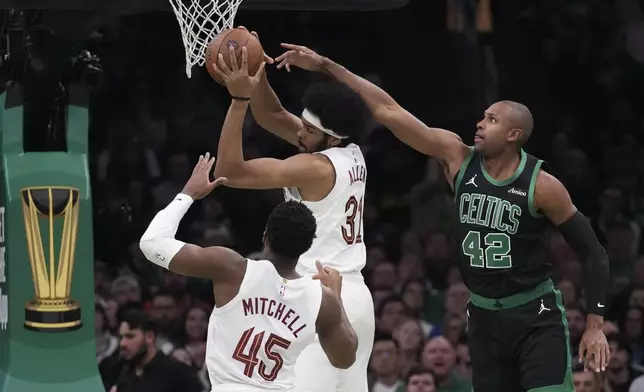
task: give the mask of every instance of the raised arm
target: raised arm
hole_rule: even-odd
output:
[[[452,132],[438,128],[432,128],[427,126],[399,105],[392,97],[379,87],[355,74],[329,59],[321,56],[306,47],[288,44],[282,45],[290,50],[275,60],[280,62],[278,68],[294,65],[307,70],[322,72],[347,85],[363,97],[376,121],[390,129],[395,136],[403,142],[421,153],[437,158],[444,167],[450,181],[459,169],[461,164],[469,152],[469,147],[464,144],[458,135]]]
[[[266,74],[263,74],[257,86],[251,96],[250,106],[253,116],[259,125],[270,132],[293,145],[298,146],[298,140],[297,133],[303,126],[301,119],[288,111],[283,107],[279,99],[270,85]]]
[[[227,186],[250,189],[273,189],[283,187],[299,187],[317,183],[324,178],[328,178],[329,171],[333,169],[324,156],[308,154],[299,154],[285,160],[263,158],[246,161],[243,156],[242,135],[243,122],[249,106],[249,101],[240,98],[249,97],[258,85],[262,77],[263,66],[255,77],[249,77],[247,69],[247,50],[243,47],[241,67],[237,66],[233,51],[231,56],[232,70],[227,68],[226,64],[222,60],[217,71],[221,73],[221,78],[225,81],[231,95],[238,98],[232,100],[223,127],[218,148],[218,158],[215,169],[215,175],[227,177]]]
[[[274,189],[284,187],[299,187],[314,183],[328,177],[329,172],[332,168],[323,156],[310,154],[299,154],[284,160],[269,158],[260,158],[246,161],[243,156],[242,133],[243,122],[248,106],[248,102],[233,100],[230,107],[224,123],[218,146],[218,157],[214,173],[218,177],[222,176],[228,179],[227,186],[246,189]]]
[[[229,249],[221,247],[214,247],[204,248],[174,239],[181,220],[195,199],[203,198],[219,185],[223,183],[226,179],[220,179],[210,182],[209,175],[215,160],[207,155],[200,157],[191,177],[184,188],[167,207],[156,214],[140,240],[140,248],[147,259],[152,262],[175,273],[193,277],[209,278],[216,282],[221,281],[228,282],[241,281],[246,270],[246,260],[239,254]]]
[[[585,366],[593,365],[595,371],[603,371],[608,363],[609,353],[608,345],[602,331],[602,326],[609,280],[609,264],[607,255],[605,250],[598,240],[587,218],[576,209],[567,190],[559,180],[545,171],[539,171],[534,192],[535,213],[543,213],[557,228],[567,242],[578,255],[584,264],[583,277],[584,290],[588,314],[586,328],[579,350],[580,360],[585,359]],[[586,349],[588,352],[583,359]]]
[[[318,260],[316,263],[317,273],[313,278],[319,279],[322,285],[322,300],[316,326],[320,343],[331,364],[335,367],[343,369],[347,369],[355,362],[358,343],[358,339],[354,330],[349,321],[342,304],[341,294],[342,286],[342,277],[337,270],[329,267],[323,267]]]
[[[303,126],[301,119],[284,109],[279,99],[272,88],[265,73],[261,77],[258,84],[252,94],[250,104],[252,113],[254,118],[260,126],[293,145],[298,146],[298,142],[297,133]],[[265,55],[265,59],[269,64],[273,64],[273,59]],[[254,31],[249,32],[259,40],[259,35]],[[237,28],[248,30],[245,26],[238,26]]]

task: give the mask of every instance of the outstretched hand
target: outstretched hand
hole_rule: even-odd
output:
[[[238,63],[235,49],[232,45],[229,49],[229,57],[231,66],[229,67],[221,53],[218,56],[218,61],[213,64],[214,71],[225,84],[231,96],[241,98],[247,98],[249,99],[255,87],[259,82],[263,76],[265,66],[266,62],[262,62],[254,76],[250,76],[248,72],[248,52],[246,46],[242,47],[242,56],[241,65]]]
[[[610,357],[610,350],[609,345],[602,329],[600,328],[587,328],[581,339],[579,347],[579,361],[584,363],[584,370],[586,371],[591,370],[595,372],[602,372],[606,370]]]
[[[274,59],[269,56],[264,52],[264,62],[268,64],[272,64],[276,61]],[[251,36],[252,34],[259,42],[259,37],[256,31],[250,31]],[[238,26],[237,28],[248,31],[248,29],[244,26]]]
[[[201,155],[197,163],[189,180],[188,180],[181,193],[188,195],[194,200],[202,199],[218,186],[225,184],[228,178],[222,177],[217,178],[213,181],[210,181],[210,174],[216,159],[214,157],[210,157],[210,153],[206,153],[205,155]]]
[[[292,65],[296,66],[305,70],[318,72],[322,70],[324,58],[312,50],[304,46],[285,43],[282,43],[281,46],[289,50],[278,57],[274,60],[280,63],[277,66],[278,69],[285,68],[289,72]]]

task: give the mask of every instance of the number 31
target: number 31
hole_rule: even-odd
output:
[[[344,240],[349,245],[362,243],[362,236],[361,232],[362,228],[363,208],[363,197],[358,201],[355,196],[351,196],[345,204],[345,212],[347,216],[345,221],[345,225],[341,226],[342,234]],[[356,217],[358,218],[356,222]]]

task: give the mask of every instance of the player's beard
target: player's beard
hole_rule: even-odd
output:
[[[324,135],[322,139],[311,148],[309,148],[300,141],[298,141],[300,152],[312,153],[319,152],[325,150],[329,148],[329,144],[328,143],[330,136],[326,135]]]
[[[121,353],[121,358],[122,360],[132,364],[135,365],[141,362],[148,352],[147,346],[144,343],[135,354],[130,358],[125,358]]]

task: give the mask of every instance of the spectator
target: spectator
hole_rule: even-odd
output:
[[[644,326],[642,322],[644,315],[644,310],[640,307],[629,307],[619,320],[619,329],[623,335],[629,342],[631,350],[631,363],[634,365],[641,365],[643,357],[642,358],[643,352],[642,340],[643,336],[642,333]]]
[[[120,345],[120,359],[109,365],[102,367],[101,374],[107,391],[130,392],[202,392],[203,387],[192,370],[184,364],[164,355],[156,347],[156,333],[152,323],[146,314],[141,311],[132,310],[124,313],[119,327]]]
[[[421,363],[424,368],[430,371],[434,374],[437,387],[437,392],[471,392],[471,384],[459,376],[456,371],[456,353],[454,348],[450,342],[444,337],[439,336],[431,339],[426,343],[422,354]]]
[[[399,378],[398,359],[399,348],[394,339],[389,335],[376,335],[375,339],[369,368],[373,370],[375,376],[375,380],[370,390],[373,392],[404,392],[404,382]]]
[[[607,337],[611,353],[611,356],[607,368],[606,375],[610,386],[613,392],[628,392],[630,385],[637,377],[641,376],[641,372],[637,371],[630,365],[631,359],[631,349],[628,341],[621,334],[612,334]]]
[[[408,318],[396,328],[395,328],[393,337],[397,343],[398,349],[398,356],[401,370],[400,374],[407,374],[410,368],[419,363],[420,359],[420,354],[424,346],[424,336],[427,336],[422,329],[420,322],[420,320],[413,318]]]
[[[114,280],[111,289],[111,295],[118,305],[121,306],[129,302],[138,303],[141,301],[141,289],[136,278],[132,276],[121,276]]]
[[[582,307],[573,305],[566,308],[566,314],[568,325],[570,338],[570,342],[572,350],[572,357],[576,358],[577,356],[581,339],[586,327],[586,313]]]
[[[425,284],[423,280],[414,279],[416,280],[409,280],[402,286],[401,293],[403,301],[407,308],[410,316],[415,317],[420,323],[422,327],[422,331],[425,336],[429,335],[433,327],[431,323],[427,322],[424,318],[425,300],[427,296]]]
[[[387,261],[382,261],[374,267],[371,277],[370,282],[370,288],[377,290],[393,290],[397,283],[397,274],[396,267],[391,263]]]
[[[154,295],[151,302],[150,313],[151,320],[156,323],[158,329],[156,339],[157,346],[164,354],[169,355],[176,346],[176,341],[180,323],[176,297],[169,290],[161,290]]]
[[[468,342],[466,335],[462,334],[456,345],[456,371],[459,376],[471,382],[472,378],[472,373]]]
[[[401,324],[404,319],[408,316],[408,312],[401,298],[397,296],[391,296],[381,301],[376,311],[376,330],[377,332],[391,335],[396,327]]]
[[[575,392],[613,392],[607,384],[604,375],[590,371],[585,371],[582,365],[576,365],[573,370],[573,384],[575,388]]]
[[[566,307],[571,306],[575,306],[579,304],[580,294],[579,289],[570,281],[566,279],[560,279],[557,283],[557,289],[561,292],[563,299],[564,304]]]
[[[96,350],[97,363],[100,364],[102,360],[112,355],[117,351],[119,344],[118,339],[110,333],[108,319],[104,308],[99,303],[95,303],[95,322],[94,326],[95,330]]]
[[[407,374],[406,380],[406,387],[405,392],[437,392],[436,383],[434,374],[430,371],[418,365],[416,365],[411,368]]]
[[[192,306],[181,319],[185,320],[181,337],[178,339],[182,348],[184,348],[190,356],[192,364],[199,370],[204,364],[205,359],[206,341],[208,329],[208,325],[209,311],[200,306]]]

